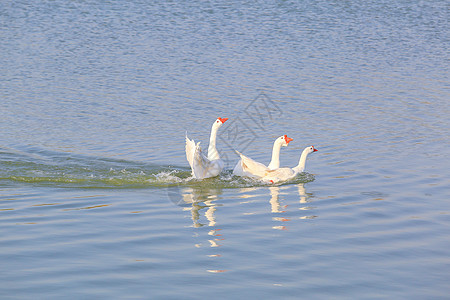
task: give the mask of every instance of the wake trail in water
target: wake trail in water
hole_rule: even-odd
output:
[[[201,180],[193,179],[190,168],[171,166],[164,166],[120,160],[107,159],[77,156],[72,154],[60,153],[26,153],[22,151],[13,151],[3,148],[0,152],[0,185],[19,183],[43,186],[81,188],[142,188],[180,186],[225,188],[238,188],[260,186],[266,186],[267,184],[248,178],[233,176],[231,170],[225,170],[218,177]],[[304,173],[288,183],[308,182],[314,180],[314,175]]]

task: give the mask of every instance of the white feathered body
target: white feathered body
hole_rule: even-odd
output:
[[[298,173],[291,168],[279,168],[275,170],[269,170],[262,179],[264,182],[271,183],[276,183],[284,181],[286,181],[295,177]]]
[[[279,168],[275,170],[271,170],[267,171],[265,175],[261,180],[267,183],[276,183],[289,180],[294,178],[298,174],[304,172],[306,163],[307,156],[311,153],[318,151],[314,146],[309,146],[304,149],[300,157],[298,165],[292,168]]]
[[[240,157],[240,159],[233,170],[233,174],[237,176],[243,176],[255,178],[259,179],[265,176],[267,171],[278,169],[280,164],[280,158],[279,158],[281,147],[286,147],[292,139],[287,137],[287,134],[276,139],[274,143],[272,153],[272,157],[271,161],[268,166],[258,162],[248,157],[237,151],[236,152]]]
[[[204,154],[200,145],[200,141],[196,144],[194,140],[189,139],[186,134],[186,144],[185,149],[186,153],[186,157],[192,170],[192,176],[197,179],[203,179],[218,176],[224,167],[224,162],[220,158],[219,154],[216,148],[216,137],[218,128],[228,119],[224,119],[218,118],[215,122],[212,127],[211,131],[210,142],[208,150],[208,155]]]
[[[268,167],[261,163],[257,162],[250,158],[237,151],[236,151],[240,157],[240,159],[236,165],[233,171],[233,174],[237,176],[243,176],[255,178],[259,178],[264,177],[266,173],[269,169]]]

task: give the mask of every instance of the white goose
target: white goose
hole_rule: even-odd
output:
[[[199,179],[214,177],[218,175],[222,170],[224,166],[224,162],[220,158],[219,154],[216,148],[216,139],[218,130],[228,118],[218,118],[213,124],[211,130],[210,141],[208,149],[208,155],[206,156],[202,151],[200,146],[200,142],[196,143],[188,138],[186,132],[186,147],[185,145],[187,159],[192,170],[192,174],[194,178]]]
[[[287,137],[287,135],[283,135],[276,139],[273,145],[272,157],[271,161],[267,167],[264,164],[257,162],[250,158],[244,155],[237,151],[238,155],[240,155],[240,159],[233,170],[233,174],[239,176],[245,176],[249,177],[260,178],[264,177],[267,171],[278,169],[280,165],[280,151],[282,146],[285,147],[294,139]]]
[[[262,179],[264,182],[271,183],[276,183],[294,178],[298,174],[304,171],[306,163],[307,156],[311,153],[318,151],[314,146],[309,146],[304,149],[301,155],[299,162],[297,166],[293,168],[279,168],[275,170],[271,170],[267,171]]]

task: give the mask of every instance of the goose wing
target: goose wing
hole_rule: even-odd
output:
[[[192,169],[193,174],[195,178],[200,179],[208,178],[217,176],[223,170],[224,164],[222,160],[218,159],[210,161],[207,157],[202,151],[198,143],[195,150]]]
[[[240,157],[240,159],[235,168],[233,172],[236,175],[240,176],[259,177],[263,177],[268,170],[269,170],[264,164],[257,162],[254,160],[248,157],[237,151],[236,151]]]
[[[187,136],[187,133],[186,135],[186,144],[185,148],[186,156],[188,162],[191,168],[193,167],[194,154],[195,152],[196,145],[194,140],[190,140]]]

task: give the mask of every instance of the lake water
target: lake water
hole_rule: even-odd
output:
[[[450,117],[448,1],[343,1],[175,2],[153,3],[149,1],[5,1],[0,6],[0,299],[300,299],[448,299],[450,292]],[[283,185],[267,185],[230,175],[237,160],[233,148],[267,165],[274,139],[284,133],[295,140],[281,152],[281,165],[294,167],[304,147],[314,145],[319,151],[309,156],[305,173]],[[218,117],[230,118],[219,131],[218,148],[227,165],[220,177],[201,181],[193,180],[184,153],[185,132],[206,147],[212,122]]]

